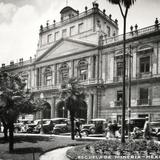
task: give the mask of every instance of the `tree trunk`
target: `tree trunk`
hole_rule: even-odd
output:
[[[74,140],[74,111],[70,111],[70,115],[71,127],[71,139]]]
[[[14,148],[14,123],[10,123],[12,124],[9,124],[9,151],[10,153],[13,152]]]
[[[7,140],[8,140],[8,126],[5,122],[3,118],[1,119],[3,124],[4,129],[3,127],[4,139]]]
[[[3,127],[4,127],[3,134],[4,132],[4,139],[7,140],[8,140],[8,128],[5,124]]]

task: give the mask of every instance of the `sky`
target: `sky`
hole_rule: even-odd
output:
[[[39,35],[39,29],[41,24],[45,25],[47,20],[52,24],[54,19],[58,22],[60,21],[60,10],[66,6],[66,4],[83,13],[85,6],[92,9],[92,2],[95,0],[0,0],[0,67],[2,63],[9,64],[13,60],[16,62],[21,58],[28,60],[30,56],[35,57],[37,47]],[[138,28],[146,27],[154,24],[155,18],[158,18],[160,22],[160,0],[136,0],[136,3],[130,8],[127,19],[127,30],[129,31],[130,26],[133,25],[138,24]],[[119,29],[119,33],[121,34],[123,30],[123,20],[119,8],[115,5],[109,4],[107,0],[97,0],[97,4],[98,3],[101,10],[105,9],[107,15],[112,14],[112,19],[118,19]]]

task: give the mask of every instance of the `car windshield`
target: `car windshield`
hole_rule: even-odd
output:
[[[48,121],[43,121],[43,124],[49,124],[50,123],[49,119]]]
[[[104,122],[102,121],[91,121],[93,120],[89,121],[89,124],[102,124]]]

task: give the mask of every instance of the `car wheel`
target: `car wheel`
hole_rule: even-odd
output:
[[[95,134],[95,129],[92,128],[90,131],[92,134]]]
[[[53,134],[58,135],[59,135],[59,131],[58,130],[54,130],[56,131],[53,131]]]
[[[87,137],[88,135],[88,131],[82,131],[81,133],[83,137]]]

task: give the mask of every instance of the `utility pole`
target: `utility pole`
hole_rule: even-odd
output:
[[[43,134],[44,133],[43,128],[43,109],[41,109],[41,126],[40,133]],[[41,103],[44,103],[43,102],[44,98],[44,94],[42,93],[40,95]],[[43,104],[40,104],[43,106],[40,107],[44,107]]]
[[[130,139],[130,125],[131,111],[131,62],[132,54],[131,56],[132,52],[132,48],[130,44],[129,48],[128,61],[128,67],[129,71],[128,76],[128,139]]]

